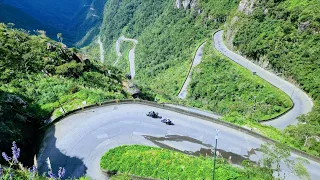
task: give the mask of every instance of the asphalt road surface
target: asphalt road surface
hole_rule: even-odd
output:
[[[219,153],[226,158],[231,157],[233,164],[240,164],[242,160],[248,159],[255,161],[260,158],[260,154],[257,150],[263,142],[263,141],[236,130],[204,120],[162,109],[140,104],[126,104],[122,105],[114,105],[102,107],[98,107],[92,110],[88,110],[68,117],[57,123],[46,131],[38,157],[39,169],[41,173],[47,171],[46,164],[46,158],[50,158],[54,173],[58,171],[58,167],[65,167],[67,172],[67,176],[74,177],[78,177],[85,174],[94,179],[107,179],[100,170],[99,162],[103,154],[110,149],[122,145],[126,145],[137,144],[162,147],[185,152],[191,154],[210,154],[210,149],[214,146],[216,129],[220,129],[218,145]],[[176,124],[173,126],[169,126],[160,122],[160,119],[154,119],[146,116],[146,113],[152,110],[157,111],[161,116],[169,118]],[[306,167],[314,180],[320,179],[320,166],[317,162],[310,161],[311,164]],[[293,176],[290,176],[287,172],[287,179],[298,179]]]
[[[290,83],[276,75],[266,70],[255,64],[249,60],[233,52],[226,47],[223,41],[223,31],[218,31],[214,36],[214,47],[223,54],[235,62],[253,72],[256,72],[256,74],[278,88],[285,92],[292,100],[294,104],[293,109],[288,112],[280,117],[274,120],[263,123],[265,124],[273,126],[282,130],[289,125],[293,125],[298,123],[297,117],[301,116],[300,115],[309,113],[312,109],[313,105],[312,99],[303,91],[294,85]]]
[[[201,63],[202,57],[202,50],[205,44],[204,42],[198,49],[196,52],[196,56],[195,54],[194,59],[192,65],[192,66],[188,74],[186,81],[184,83],[182,88],[179,93],[178,97],[182,99],[185,99],[187,95],[187,88],[191,80],[191,76],[193,68],[197,66],[197,65]]]
[[[85,174],[94,179],[107,179],[100,170],[99,162],[103,154],[109,149],[122,145],[138,144],[161,147],[196,155],[201,154],[210,154],[215,141],[214,137],[216,133],[215,129],[219,129],[219,142],[218,144],[219,154],[225,158],[231,157],[233,164],[239,164],[245,159],[249,159],[253,161],[259,160],[261,154],[258,150],[263,141],[236,130],[204,120],[162,109],[139,104],[127,104],[123,105],[114,105],[103,107],[98,107],[92,110],[88,110],[68,117],[57,123],[46,131],[38,156],[38,160],[40,172],[47,172],[46,163],[46,158],[50,158],[54,173],[58,171],[58,167],[65,167],[67,171],[67,176],[74,177],[78,177]],[[228,50],[222,40],[222,30],[214,35],[214,43],[216,48],[225,55],[241,65],[254,72],[261,77],[282,90],[290,96],[295,104],[294,108],[283,116],[273,121],[267,123],[282,129],[287,125],[297,123],[296,116],[310,112],[313,104],[311,99],[301,90],[275,75],[263,69],[244,58]],[[320,164],[309,159],[310,163],[306,167],[312,179],[316,180],[320,179]],[[170,118],[175,124],[174,126],[168,126],[160,122],[160,119],[153,119],[145,115],[150,110],[158,111],[161,116]],[[288,173],[286,168],[282,169],[287,175],[287,179],[299,179],[293,175]],[[129,52],[129,58],[134,56],[134,50]],[[209,112],[203,112],[198,110],[195,112],[206,115]],[[296,158],[298,155],[292,154],[291,158]],[[131,58],[130,64],[134,63],[134,59]]]
[[[99,44],[100,50],[100,60],[103,64],[104,60],[104,53],[103,42],[102,44],[101,39],[99,35],[97,42]]]
[[[116,42],[116,48],[117,56],[118,56],[116,61],[115,61],[113,65],[115,65],[117,64],[119,60],[122,55],[120,49],[120,48],[122,41],[127,41],[132,42],[134,43],[134,47],[129,51],[128,59],[129,59],[130,66],[130,70],[131,78],[133,79],[135,75],[135,65],[134,61],[135,57],[135,48],[138,43],[138,41],[134,39],[126,38],[123,36],[121,36]]]

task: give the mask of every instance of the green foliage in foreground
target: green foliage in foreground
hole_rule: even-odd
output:
[[[72,110],[79,107],[107,100],[127,98],[127,94],[122,90],[122,84],[123,76],[120,71],[111,66],[107,66],[88,60],[78,53],[77,49],[68,49],[61,44],[53,41],[48,38],[43,34],[36,36],[32,36],[25,32],[15,29],[7,28],[5,24],[0,24],[0,126],[0,143],[1,151],[8,151],[9,144],[13,141],[19,143],[28,154],[32,154],[35,146],[37,129],[43,124],[45,119],[49,119],[53,112],[54,117],[60,116],[63,112],[60,106],[60,103],[65,111]],[[25,157],[22,157],[25,164]]]
[[[124,173],[133,174],[137,176],[165,179],[212,179],[213,158],[197,157],[187,155],[177,152],[164,149],[136,145],[133,146],[122,146],[109,150],[102,158],[100,164],[101,168],[108,171],[116,173]],[[247,166],[241,169],[234,167],[227,163],[222,159],[218,158],[217,163],[215,177],[220,180],[227,179],[265,179],[263,180],[272,179],[272,172],[254,166],[250,163],[246,162]]]
[[[33,173],[28,171],[30,170],[24,169],[11,170],[12,176],[12,178],[10,178],[10,176],[7,168],[4,168],[3,171],[4,175],[3,173],[2,178],[0,175],[0,180],[12,180],[12,179],[17,180],[53,180],[59,180],[59,178],[51,178],[44,176],[46,175],[41,175],[38,173]],[[74,178],[65,178],[63,179],[70,180],[90,180],[90,178],[88,177],[81,177],[76,179]]]
[[[27,180],[25,179],[32,180],[50,180],[69,179],[65,177],[66,170],[62,167],[59,168],[58,172],[53,172],[49,158],[48,158],[47,162],[48,166],[48,172],[44,173],[41,176],[38,171],[37,160],[35,156],[34,160],[34,164],[31,168],[27,168],[23,166],[23,165],[19,160],[20,154],[24,154],[24,152],[21,153],[20,149],[17,145],[13,140],[11,149],[12,151],[12,156],[6,153],[7,152],[2,152],[2,156],[5,161],[7,162],[8,166],[4,167],[0,166],[0,180]],[[89,177],[82,176],[77,180],[90,180]],[[78,179],[72,178],[72,180],[76,180]]]
[[[319,57],[320,47],[320,1],[316,0],[283,0],[279,1],[257,1],[255,9],[251,15],[238,15],[239,19],[232,28],[238,30],[233,41],[234,47],[245,55],[256,60],[267,62],[271,69],[282,74],[289,79],[296,81],[298,85],[310,95],[314,101],[314,109],[307,115],[303,115],[300,119],[300,123],[296,126],[290,126],[285,131],[286,136],[294,140],[290,141],[295,147],[317,156],[320,156],[320,69],[320,61]]]
[[[256,121],[270,119],[283,113],[290,109],[293,105],[289,97],[283,92],[259,77],[252,75],[252,72],[245,69],[239,65],[232,62],[212,49],[211,43],[207,43],[203,50],[203,59],[201,64],[194,69],[191,82],[187,101],[193,106],[206,109],[224,115],[224,119],[230,122],[236,123],[241,125],[245,124],[247,120]]]

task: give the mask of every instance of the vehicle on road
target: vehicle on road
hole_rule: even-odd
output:
[[[147,114],[146,115],[153,118],[160,118],[161,120],[162,116],[161,115],[160,117],[158,113],[154,111],[151,111]]]
[[[161,120],[161,122],[166,124],[169,125],[174,125],[174,124],[170,119],[166,118],[165,118]]]

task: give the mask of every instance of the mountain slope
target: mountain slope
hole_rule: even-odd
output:
[[[317,77],[319,64],[315,55],[318,51],[318,10],[316,1],[254,1],[241,0],[203,1],[194,0],[190,1],[142,1],[138,0],[130,1],[120,1],[110,0],[105,8],[104,20],[101,27],[100,34],[106,50],[105,63],[113,63],[116,59],[115,42],[122,35],[137,39],[139,43],[136,48],[136,75],[135,80],[137,84],[143,87],[150,87],[161,101],[181,102],[176,97],[186,76],[196,49],[200,44],[209,39],[214,31],[222,27],[226,21],[231,25],[227,26],[227,41],[230,42],[231,37],[235,37],[233,41],[236,49],[248,56],[261,59],[262,65],[273,64],[275,70],[283,71],[288,78],[298,80],[311,95],[317,94],[319,81]],[[302,122],[308,122],[297,127],[290,127],[283,133],[272,128],[255,123],[252,111],[249,107],[243,109],[240,102],[252,103],[246,96],[254,92],[253,97],[261,97],[256,90],[260,88],[249,89],[245,92],[239,93],[239,88],[233,85],[232,79],[237,79],[236,75],[230,76],[231,72],[226,70],[235,68],[237,72],[242,72],[241,68],[236,68],[231,64],[218,62],[222,60],[216,54],[207,60],[208,68],[218,73],[216,68],[210,66],[220,66],[219,75],[211,75],[211,71],[207,71],[202,68],[195,72],[196,79],[192,80],[189,98],[185,103],[224,113],[229,120],[253,123],[270,137],[278,139],[285,136],[284,141],[293,146],[318,156],[319,132],[316,128],[319,123],[316,111],[319,102],[315,101],[315,110],[307,117],[302,116]],[[275,111],[289,107],[283,104],[278,107],[272,102],[286,102],[281,98],[274,101],[265,103]],[[298,143],[293,140],[304,127],[311,130],[300,137]],[[231,100],[219,107],[215,103],[221,96]],[[254,112],[262,118],[266,113]],[[98,44],[92,44],[89,49],[94,49]],[[237,108],[232,106],[236,100]],[[270,57],[270,61],[264,61]],[[213,83],[212,87],[207,83]],[[215,76],[219,76],[218,80]]]
[[[0,16],[0,22],[13,22],[19,27],[26,29],[33,30],[40,28],[45,31],[46,31],[48,36],[55,39],[57,34],[58,33],[62,33],[66,44],[71,45],[75,44],[78,46],[82,46],[91,42],[93,37],[97,35],[97,29],[100,25],[102,21],[102,17],[105,1],[103,0],[85,0],[77,1],[79,0],[64,1],[60,0],[56,1],[44,0],[45,1],[39,0],[30,1],[22,0],[2,0],[0,3],[0,7],[4,6],[17,10],[13,11],[11,10],[4,16]],[[21,17],[29,17],[39,22],[36,23],[25,21],[21,22]],[[87,35],[88,31],[91,33]]]
[[[123,91],[122,86],[123,75],[117,69],[94,62],[87,59],[74,48],[70,49],[65,48],[62,44],[51,40],[43,35],[33,36],[19,30],[7,28],[4,24],[0,24],[0,66],[0,127],[0,143],[1,151],[9,152],[12,141],[16,141],[25,152],[22,156],[23,162],[29,165],[33,158],[32,153],[35,149],[37,134],[37,129],[53,116],[54,117],[60,116],[65,111],[69,111],[82,106],[92,104],[110,99],[119,99],[128,98],[127,93]]]
[[[320,106],[320,60],[319,56],[320,48],[320,2],[316,0],[307,1],[307,0],[298,1],[294,0],[283,0],[279,1],[255,1],[252,11],[236,12],[228,27],[227,39],[231,42],[235,49],[239,51],[244,55],[251,58],[264,67],[272,70],[298,85],[310,95],[314,101],[314,106],[313,110],[310,114],[300,117],[300,125],[287,128],[286,134],[294,139],[293,144],[297,147],[307,151],[315,155],[320,155],[320,130]]]
[[[112,0],[107,3],[104,16],[104,20],[101,28],[100,35],[106,49],[106,62],[109,63],[116,61],[116,54],[113,48],[116,40],[122,35],[128,37],[137,39],[142,42],[137,45],[136,50],[136,65],[137,73],[136,80],[140,85],[149,86],[158,93],[162,94],[168,98],[177,94],[187,74],[187,70],[191,64],[194,52],[197,48],[210,34],[212,30],[217,28],[226,20],[227,11],[237,6],[237,1],[232,1],[224,0],[219,2],[220,6],[215,6],[204,2],[201,4],[196,0],[196,5],[188,6],[189,9],[177,8],[174,1],[159,1],[155,2],[150,0],[144,1],[139,0],[129,1],[118,1]],[[201,7],[210,6],[213,12],[201,12]],[[227,4],[226,8],[222,10],[220,8]]]
[[[22,28],[22,27],[27,30],[38,29],[42,28],[44,27],[41,22],[40,22],[18,8],[13,7],[13,6],[2,3],[0,3],[0,18],[1,22],[6,23],[14,23],[18,28]],[[24,17],[22,20],[21,17]]]

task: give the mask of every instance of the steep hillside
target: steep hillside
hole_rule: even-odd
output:
[[[136,81],[143,86],[149,86],[160,95],[168,97],[177,95],[187,74],[187,70],[191,64],[193,54],[201,43],[216,29],[225,21],[228,11],[237,6],[237,0],[231,1],[225,0],[214,3],[195,1],[182,5],[180,1],[153,1],[149,0],[145,1],[138,0],[130,1],[125,0],[121,1],[110,0],[106,6],[104,18],[100,33],[106,52],[106,63],[113,63],[116,59],[116,54],[113,48],[116,40],[122,35],[132,38],[138,39],[140,43],[136,46],[136,66],[137,72]],[[205,11],[209,6],[212,11]]]
[[[136,55],[135,64],[137,70],[135,80],[141,87],[148,87],[158,94],[158,98],[165,101],[171,100],[177,101],[176,97],[186,77],[194,55],[199,45],[206,41],[210,41],[211,34],[223,24],[231,11],[235,10],[238,5],[238,1],[190,1],[188,4],[187,1],[159,1],[156,3],[152,1],[137,1],[109,1],[106,7],[104,20],[100,33],[105,49],[107,49],[106,59],[106,63],[112,64],[117,58],[114,48],[115,41],[122,35],[138,39],[139,43],[136,48]],[[245,121],[242,119],[268,119],[284,112],[291,107],[291,103],[287,96],[272,87],[265,82],[252,78],[245,77],[248,73],[241,74],[242,70],[230,63],[222,64],[220,70],[216,70],[220,75],[214,78],[210,72],[214,70],[214,66],[218,62],[209,62],[206,66],[200,73],[196,73],[195,77],[191,86],[190,95],[185,103],[190,105],[204,108],[225,115],[230,115],[230,121]],[[254,97],[259,97],[257,101],[260,107],[253,111],[249,108],[254,104]],[[238,78],[238,82],[245,82],[242,87],[237,87],[233,81]],[[233,73],[236,71],[240,73],[239,77],[233,76],[229,77],[230,69]],[[267,94],[273,94],[269,99],[261,98]],[[212,50],[209,46],[206,53],[209,54]],[[242,102],[248,102],[245,107]],[[119,67],[125,69],[121,63]],[[255,81],[260,81],[261,83],[255,84]],[[233,108],[230,108],[231,104],[233,104]],[[240,92],[239,88],[244,90]]]
[[[192,81],[190,85],[190,92],[187,101],[193,106],[204,108],[223,115],[225,120],[239,124],[246,124],[249,119],[255,121],[269,119],[279,115],[288,110],[293,106],[289,96],[285,94],[279,89],[275,88],[270,84],[259,77],[252,75],[251,71],[246,70],[239,65],[232,62],[215,51],[211,45],[212,44],[206,44],[203,50],[203,58],[202,62],[194,71],[192,77]]]
[[[227,34],[227,38],[231,38],[234,48],[263,66],[274,71],[294,82],[307,92],[314,100],[315,105],[313,111],[307,116],[301,117],[301,124],[291,127],[286,130],[287,134],[295,139],[295,146],[311,152],[316,155],[320,155],[319,147],[320,135],[320,116],[319,118],[320,110],[320,60],[319,56],[320,48],[320,1],[316,0],[309,1],[305,0],[300,1],[294,0],[268,1],[259,1],[254,3],[251,9],[247,7],[239,8],[240,12],[236,12],[227,28],[233,32]]]
[[[48,36],[54,39],[56,38],[57,33],[62,33],[64,38],[64,42],[69,45],[72,45],[76,43],[77,46],[82,46],[87,44],[92,41],[92,38],[97,35],[98,31],[97,30],[101,23],[105,0],[85,0],[77,1],[79,0],[64,1],[60,0],[56,1],[44,0],[36,0],[32,1],[20,0],[0,0],[0,9],[8,8],[10,9],[5,9],[5,16],[0,16],[0,22],[6,22],[4,23],[13,22],[17,27],[30,30],[40,29],[46,31]],[[21,17],[26,17],[28,18],[21,22]],[[36,22],[29,20],[30,18],[38,22]]]
[[[127,98],[127,94],[122,89],[122,85],[123,75],[117,69],[94,62],[87,59],[74,48],[70,49],[65,48],[63,44],[53,41],[41,34],[36,36],[32,36],[24,32],[14,29],[7,28],[4,24],[0,24],[0,69],[1,73],[0,78],[0,143],[1,151],[10,152],[11,141],[16,141],[25,153],[21,156],[25,163],[31,162],[36,140],[37,130],[46,120],[50,119],[51,115],[55,117],[59,116],[65,112],[76,108],[110,99],[120,99]],[[29,153],[29,157],[24,155]]]
[[[14,23],[16,28],[23,28],[27,30],[39,29],[43,29],[44,27],[44,25],[39,21],[33,18],[33,17],[26,13],[21,10],[21,9],[13,7],[13,6],[6,4],[0,2],[0,21],[4,23]],[[23,19],[20,17],[24,17]]]
[[[187,75],[194,54],[198,46],[209,39],[214,31],[220,28],[227,27],[227,41],[231,45],[230,40],[238,51],[251,58],[259,60],[261,65],[270,67],[287,77],[291,81],[297,81],[315,100],[315,109],[309,116],[301,118],[303,123],[296,127],[291,127],[286,130],[284,141],[293,146],[318,156],[319,132],[317,128],[319,124],[318,102],[319,78],[319,63],[316,54],[319,50],[319,14],[318,1],[291,1],[287,0],[275,1],[233,0],[209,1],[205,0],[201,1],[194,0],[188,1],[177,0],[167,1],[136,0],[132,1],[123,0],[121,1],[111,0],[106,4],[104,18],[100,32],[101,37],[105,51],[105,63],[110,64],[116,61],[115,42],[121,35],[137,39],[139,43],[136,48],[136,73],[135,82],[142,87],[150,87],[152,91],[156,93],[158,98],[163,101],[178,101],[176,97]],[[230,121],[243,119],[254,121],[258,117],[263,119],[267,116],[273,116],[281,113],[290,106],[284,99],[288,99],[282,93],[272,88],[265,92],[266,94],[275,93],[275,99],[271,101],[259,99],[272,107],[262,108],[258,111],[254,111],[255,117],[252,117],[252,111],[242,107],[240,102],[247,102],[249,108],[254,100],[247,95],[251,94],[254,97],[262,97],[254,86],[240,93],[238,86],[222,87],[231,84],[233,80],[249,82],[255,80],[245,77],[240,67],[234,67],[228,63],[223,63],[215,53],[207,59],[206,68],[202,67],[194,74],[195,78],[191,84],[189,98],[185,103],[223,113]],[[270,137],[278,139],[285,135],[274,129],[255,124]],[[97,49],[98,44],[92,43],[90,47],[92,56],[99,57]],[[230,69],[239,73],[239,76],[230,76]],[[220,73],[219,79],[210,73],[210,70]],[[227,97],[222,103],[218,101],[221,95]],[[209,94],[212,90],[216,90],[215,94]],[[229,26],[223,26],[227,20]],[[230,107],[229,105],[234,103],[237,105]],[[311,131],[303,131],[304,127]],[[302,130],[303,136],[298,135]],[[217,84],[211,86],[207,83]],[[216,69],[210,66],[218,66]],[[297,135],[299,140],[295,141]]]

